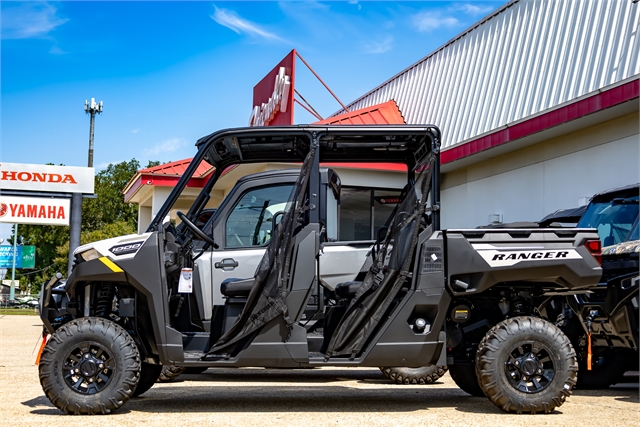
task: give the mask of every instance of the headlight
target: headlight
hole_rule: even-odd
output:
[[[88,249],[90,250],[85,251],[80,254],[85,261],[88,261],[100,258],[102,256],[97,250],[93,249]]]

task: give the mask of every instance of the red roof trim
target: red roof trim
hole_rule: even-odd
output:
[[[442,151],[441,160],[442,164],[450,163],[501,145],[588,115],[628,101],[639,97],[640,91],[640,78],[627,83],[551,111],[490,134],[468,142]]]
[[[357,169],[380,170],[386,171],[401,172],[406,172],[408,167],[404,164],[392,163],[321,163],[321,166],[326,167],[339,167]]]
[[[386,102],[335,116],[313,123],[314,124],[332,124],[349,125],[378,124],[406,124],[405,120],[395,101],[391,100]]]

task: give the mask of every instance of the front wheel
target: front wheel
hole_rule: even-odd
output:
[[[399,384],[428,384],[433,383],[443,376],[447,370],[447,366],[429,365],[417,368],[401,367],[380,367],[380,369],[385,376],[391,380]]]
[[[476,372],[480,386],[489,399],[497,406],[508,412],[525,413],[550,412],[565,402],[576,382],[578,367],[576,354],[569,340],[561,330],[546,320],[532,317],[514,317],[501,322],[491,329],[485,336],[479,346],[476,358]]]
[[[107,414],[119,408],[133,395],[140,377],[141,361],[137,347],[130,335],[120,326],[106,319],[89,317],[74,320],[60,327],[51,337],[44,348],[39,365],[39,378],[45,394],[54,406],[69,414]]]
[[[163,365],[158,364],[154,364],[143,362],[141,366],[141,370],[140,379],[133,395],[133,397],[137,397],[141,395],[147,391],[153,386],[160,375],[163,367]]]
[[[475,365],[472,363],[462,363],[458,364],[449,365],[449,372],[451,377],[458,387],[470,395],[477,397],[484,397],[485,395],[478,382],[475,369]]]

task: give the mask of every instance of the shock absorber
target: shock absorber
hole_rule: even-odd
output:
[[[112,310],[113,299],[115,294],[115,286],[110,283],[105,283],[100,290],[98,296],[98,300],[96,306],[95,314],[97,317],[108,318],[108,316]]]

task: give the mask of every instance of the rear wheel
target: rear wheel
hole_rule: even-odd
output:
[[[447,370],[447,366],[429,365],[417,368],[401,367],[381,367],[380,369],[386,377],[399,384],[429,384],[435,382],[445,374]]]
[[[121,407],[133,394],[139,381],[141,365],[138,349],[130,335],[120,326],[106,319],[89,317],[74,320],[60,327],[51,337],[44,348],[39,365],[39,378],[45,394],[54,406],[69,414],[107,414]]]
[[[477,397],[484,397],[485,395],[478,382],[474,363],[466,363],[462,364],[457,364],[449,365],[449,369],[450,375],[458,387],[467,393]]]
[[[561,330],[546,320],[532,317],[514,317],[501,322],[491,329],[485,336],[479,346],[476,358],[476,373],[483,391],[495,405],[508,412],[525,413],[550,412],[565,402],[576,382],[578,366],[575,352],[569,340]]]
[[[158,378],[157,377],[157,382],[169,382],[173,381],[182,374],[185,370],[185,368],[171,365],[163,365],[161,372]]]

